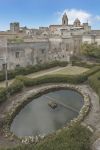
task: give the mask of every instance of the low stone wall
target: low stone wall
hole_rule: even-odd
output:
[[[3,126],[3,131],[5,135],[5,137],[10,138],[10,140],[13,140],[18,139],[19,141],[20,142],[25,144],[32,143],[36,143],[40,141],[40,140],[45,138],[45,136],[39,136],[33,137],[35,136],[30,136],[22,138],[20,138],[16,137],[13,133],[10,132],[10,126],[14,118],[24,106],[34,99],[41,96],[42,95],[51,91],[62,89],[69,89],[74,90],[78,92],[82,95],[84,100],[84,104],[79,113],[78,117],[73,119],[73,120],[70,121],[70,123],[66,124],[66,127],[63,127],[68,129],[71,125],[72,126],[76,123],[80,123],[82,121],[89,111],[90,107],[90,99],[88,93],[84,92],[84,90],[78,86],[66,84],[57,84],[59,85],[55,84],[57,85],[50,85],[46,87],[37,88],[36,90],[34,89],[28,92],[28,94],[26,95],[18,101],[14,101],[13,103],[8,110],[7,114],[5,115],[3,119],[4,121],[5,126]],[[56,134],[62,131],[62,129],[57,130],[55,133],[52,134]]]

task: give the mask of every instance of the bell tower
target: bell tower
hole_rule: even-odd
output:
[[[64,26],[68,26],[68,18],[66,14],[65,12],[62,18],[62,25]]]

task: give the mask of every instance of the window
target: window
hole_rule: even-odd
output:
[[[41,51],[43,55],[45,51],[45,50],[43,48]]]
[[[6,66],[7,68],[6,64],[2,64],[2,69],[5,70]]]
[[[21,53],[17,52],[16,52],[15,56],[16,54],[16,58],[19,58],[19,54]]]
[[[16,68],[19,68],[20,66],[20,64],[18,64],[17,63]]]

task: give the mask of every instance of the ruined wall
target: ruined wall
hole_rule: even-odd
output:
[[[57,36],[51,37],[44,39],[37,39],[25,42],[15,43],[7,43],[6,39],[0,42],[4,45],[0,47],[0,57],[3,57],[6,53],[7,55],[8,69],[13,69],[17,67],[27,67],[25,66],[40,64],[57,60],[62,61],[70,61],[70,57],[72,54],[73,53],[77,55],[80,51],[80,46],[82,42],[82,36],[77,35],[79,36],[74,35],[73,37],[70,33],[70,35],[66,37],[67,36]],[[2,64],[4,63],[0,61],[0,71],[2,68]]]
[[[39,64],[44,63],[48,61],[48,51],[49,47],[48,42],[37,42],[39,43],[35,42],[36,43],[32,42],[34,43],[9,43],[8,46],[8,69],[14,69],[15,67],[19,67],[19,66],[23,67],[31,65]]]
[[[5,37],[0,37],[0,70],[3,69],[3,65],[4,65],[6,60],[4,59],[6,59],[8,54],[7,53],[7,41]]]
[[[69,59],[70,51],[73,50],[73,43],[72,39],[68,38],[60,38],[54,39],[56,38],[53,38],[49,39],[49,56],[50,60],[49,58],[50,61],[54,60],[52,61],[56,60],[65,61],[69,61]]]

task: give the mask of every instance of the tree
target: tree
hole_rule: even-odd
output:
[[[81,53],[86,56],[94,58],[98,58],[99,60],[100,56],[100,46],[99,46],[95,43],[91,44],[85,43],[81,45]]]

